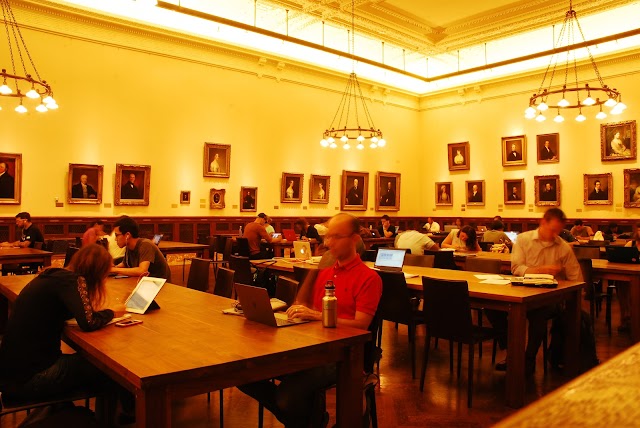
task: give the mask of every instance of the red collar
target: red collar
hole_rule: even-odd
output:
[[[333,269],[336,270],[350,270],[362,263],[362,262],[359,255],[356,255],[356,257],[348,263],[344,265],[340,266],[338,262],[335,263]]]

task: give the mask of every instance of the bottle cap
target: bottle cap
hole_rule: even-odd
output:
[[[333,281],[329,280],[325,283],[325,289],[334,289],[335,287]]]

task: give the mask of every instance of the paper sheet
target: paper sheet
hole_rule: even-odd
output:
[[[480,283],[485,284],[502,285],[505,285],[510,284],[510,280],[504,279],[486,279],[482,281],[480,281]]]
[[[504,278],[500,275],[496,274],[475,274],[477,275],[473,275],[478,279],[484,280],[491,279],[502,279]]]

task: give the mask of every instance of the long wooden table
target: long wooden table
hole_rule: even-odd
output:
[[[610,280],[626,282],[630,282],[630,295],[631,337],[634,343],[640,341],[640,264],[613,263],[603,259],[592,259],[593,275],[593,280]],[[501,260],[503,269],[503,272],[509,272],[511,268],[511,254],[506,254],[486,252],[482,252],[470,257],[488,258]],[[461,256],[454,257],[457,265],[463,267],[465,258]]]
[[[466,280],[469,286],[469,294],[473,304],[485,308],[508,312],[508,347],[507,358],[508,370],[506,374],[506,394],[507,404],[512,407],[520,407],[524,405],[525,387],[525,350],[527,331],[527,311],[533,309],[560,302],[566,302],[567,324],[565,351],[566,370],[569,375],[577,374],[579,364],[578,360],[580,313],[583,282],[561,281],[556,289],[545,289],[500,285],[482,284],[471,272],[409,266],[404,266],[403,272],[419,276],[407,279],[408,287],[421,295],[422,289],[421,276],[453,280]],[[292,263],[280,260],[275,264],[267,266],[267,268],[292,273],[294,265],[317,269],[317,265],[306,263]],[[370,267],[373,263],[367,263]]]
[[[231,300],[166,283],[156,299],[161,309],[132,317],[145,321],[141,325],[128,328],[118,328],[112,325],[91,333],[72,327],[65,328],[65,340],[79,352],[113,379],[136,395],[136,427],[171,427],[171,401],[220,389],[274,377],[336,362],[338,371],[337,392],[337,420],[340,427],[355,427],[361,425],[362,405],[362,374],[365,342],[370,340],[370,332],[344,327],[332,329],[324,328],[319,322],[284,328],[274,328],[246,320],[241,317],[222,314],[222,310],[231,307]],[[33,276],[0,277],[0,291],[4,300],[13,301]],[[123,301],[135,285],[135,279],[108,279],[108,302]]]
[[[30,248],[0,247],[0,264],[14,264],[41,263],[46,267],[51,265],[52,252]]]
[[[171,241],[159,241],[158,247],[165,256],[169,254],[196,253],[196,257],[203,257],[208,258],[209,246],[204,244],[190,243]]]
[[[570,427],[598,428],[605,427],[634,427],[639,425],[640,417],[640,387],[640,344],[636,344],[610,360],[557,389],[497,424],[497,428],[559,427],[563,428]]]

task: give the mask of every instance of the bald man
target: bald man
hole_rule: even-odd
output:
[[[338,328],[343,326],[367,330],[373,320],[382,292],[382,283],[378,274],[363,263],[355,250],[360,239],[359,232],[360,225],[357,218],[348,214],[338,214],[331,219],[324,241],[336,262],[330,267],[320,270],[315,280],[305,281],[293,305],[286,311],[289,318],[322,321],[322,299],[325,293],[325,283],[329,280],[333,281],[338,304]],[[336,368],[334,364],[283,376],[278,386],[267,380],[241,386],[238,388],[257,400],[269,410],[287,427],[308,427],[311,421],[320,421],[326,417],[324,410],[314,406],[314,399],[318,391],[336,383]],[[315,328],[324,328],[318,321]]]

